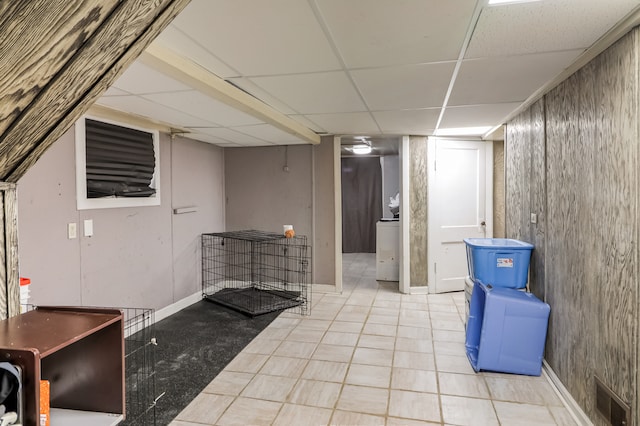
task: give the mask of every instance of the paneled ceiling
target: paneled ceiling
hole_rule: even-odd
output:
[[[620,30],[640,23],[640,0],[545,0],[489,6],[487,0],[194,0],[97,102],[102,106],[151,119],[189,137],[225,147],[315,143],[318,135],[365,135],[380,140],[401,135],[432,135],[453,128],[483,128],[470,133],[480,136],[501,124],[518,109],[603,44],[614,40]]]

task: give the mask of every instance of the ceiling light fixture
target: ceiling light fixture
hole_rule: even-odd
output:
[[[364,144],[360,144],[362,145],[356,145],[351,148],[351,151],[355,154],[359,155],[363,155],[370,154],[372,150],[371,146]]]
[[[482,127],[474,127],[452,128],[441,128],[435,131],[435,136],[479,136],[484,135],[487,131],[491,129],[491,126],[484,126]]]
[[[504,5],[509,4],[524,3],[528,3],[540,1],[541,0],[489,0],[488,5]]]

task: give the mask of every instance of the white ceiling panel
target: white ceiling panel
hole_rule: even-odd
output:
[[[373,7],[371,0],[317,0],[318,7],[346,65],[351,68],[423,63],[457,59],[476,3],[475,0],[440,1],[434,0],[376,0]]]
[[[327,133],[327,130],[323,128],[316,123],[310,120],[306,117],[301,115],[289,115],[290,119],[291,118],[315,132],[320,134],[325,133]]]
[[[175,109],[169,108],[140,97],[131,95],[132,96],[124,96],[102,97],[97,101],[97,104],[106,106],[117,110],[134,114],[177,127],[189,127],[194,126],[209,127],[214,126],[214,124],[196,117],[189,115]]]
[[[327,129],[331,129],[331,134],[369,134],[374,135],[381,134],[380,130],[375,122],[369,113],[363,112],[359,113],[321,114],[306,115],[306,117],[320,126]]]
[[[227,81],[260,100],[280,112],[286,115],[292,114],[296,114],[296,112],[283,102],[271,95],[251,81],[245,78],[229,78]]]
[[[181,135],[186,138],[197,140],[203,142],[214,144],[218,146],[240,146],[242,145],[232,143],[222,139],[213,136],[198,132],[194,130],[194,131]]]
[[[217,90],[205,74],[185,70],[182,83],[136,61],[97,103],[145,117],[175,128],[194,128],[189,137],[199,137],[220,146],[251,146],[298,143],[299,139],[265,122],[283,114],[318,134],[379,136],[383,135],[430,134],[439,128],[496,126],[575,62],[580,55],[603,50],[604,45],[640,23],[640,0],[545,0],[532,3],[488,6],[486,0],[193,0],[157,39],[152,63],[169,74],[176,67],[174,53],[229,82],[273,109],[259,119],[242,112],[246,96],[229,97],[230,108],[201,89]],[[473,32],[467,51],[463,53],[465,36]],[[307,133],[309,143],[315,135]]]
[[[351,73],[358,88],[362,94],[368,107],[373,110],[410,109],[425,108],[442,106],[447,89],[455,66],[454,62],[416,65],[352,71]]]
[[[340,69],[340,64],[313,13],[307,1],[295,0],[272,0],[266,1],[244,0],[194,0],[174,19],[174,25],[195,40],[197,40],[209,51],[245,76],[249,76],[322,71]]]
[[[170,49],[193,61],[214,74],[222,78],[226,78],[238,75],[238,72],[234,70],[202,46],[198,40],[193,40],[173,25],[169,25],[151,44],[156,44]]]
[[[134,61],[116,81],[113,86],[117,88],[133,94],[144,94],[182,91],[191,89],[189,86],[165,75],[144,64],[139,61]]]
[[[640,4],[637,0],[548,0],[529,3],[511,4],[484,8],[466,54],[466,58],[514,55],[577,49],[585,49],[591,45],[611,27]]]
[[[252,78],[252,82],[283,102],[300,114],[310,114],[336,112],[355,112],[366,111],[366,108],[353,85],[344,71],[318,73]]]
[[[575,60],[582,50],[518,56],[483,59],[465,60],[462,64],[453,89],[449,102],[451,106],[517,102],[522,102],[538,88],[547,82],[551,80]]]
[[[263,123],[252,116],[231,107],[195,90],[186,92],[179,92],[168,94],[157,94],[144,96],[144,98],[171,108],[174,108],[194,116],[222,126],[235,126]]]
[[[268,124],[259,124],[259,125],[235,127],[233,130],[265,140],[274,144],[284,144],[301,143],[302,141],[297,137]]]
[[[240,145],[253,146],[258,146],[273,145],[272,143],[227,128],[198,128],[193,130],[199,133],[201,133],[221,139],[231,143],[235,143]]]
[[[379,111],[373,112],[374,117],[383,132],[387,134],[407,134],[428,135],[432,134],[436,126],[440,112],[440,108],[434,108],[430,109],[410,110],[388,111]]]
[[[473,122],[475,127],[494,126],[501,122],[508,114],[518,108],[522,103],[502,103],[486,105],[461,106],[453,107],[447,107],[440,125],[441,128],[454,128],[467,127],[469,122]]]
[[[114,86],[110,86],[105,92],[102,96],[108,97],[109,96],[128,96],[132,95],[130,93],[123,90],[119,89]]]

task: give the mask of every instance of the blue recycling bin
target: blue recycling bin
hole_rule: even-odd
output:
[[[467,259],[469,274],[472,279],[481,281],[486,284],[490,284],[494,287],[525,288],[528,277],[528,272],[531,254],[534,247],[532,244],[513,239],[495,238],[464,238],[467,252]]]
[[[477,372],[482,370],[536,376],[541,374],[542,363],[550,310],[550,306],[536,298],[533,294],[513,289],[486,285],[479,280],[475,280],[471,299],[465,340],[466,352],[472,367]]]

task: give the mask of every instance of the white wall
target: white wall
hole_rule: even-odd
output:
[[[382,207],[383,217],[392,219],[393,215],[389,207],[390,197],[394,197],[400,190],[400,182],[399,159],[398,155],[381,156],[380,158],[383,181]]]
[[[209,144],[161,135],[160,148],[161,172],[161,205],[152,207],[88,210],[76,210],[74,138],[72,129],[51,147],[18,183],[18,208],[20,275],[31,278],[31,303],[43,305],[54,304],[161,308],[200,291],[200,268],[199,241],[200,233],[224,230],[223,181],[223,150]],[[86,218],[94,221],[94,237],[82,237],[82,223]],[[67,223],[78,222],[78,239],[67,239]],[[174,216],[173,207],[197,206],[197,212]]]

